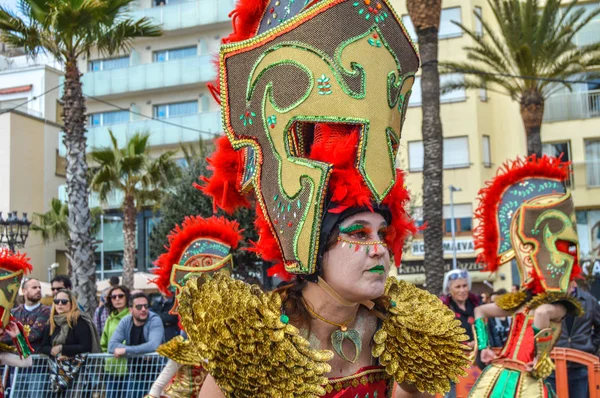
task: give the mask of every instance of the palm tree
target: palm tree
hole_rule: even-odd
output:
[[[65,75],[63,100],[64,143],[66,147],[66,174],[69,214],[69,253],[73,263],[73,282],[80,303],[86,312],[92,315],[96,306],[95,268],[92,236],[90,232],[91,220],[88,198],[85,127],[86,111],[77,59],[95,49],[103,55],[129,51],[132,39],[147,36],[160,36],[161,29],[145,18],[134,21],[123,16],[132,0],[103,0],[99,1],[65,0],[19,0],[18,9],[22,15],[0,6],[0,39],[10,45],[23,48],[28,55],[34,56],[43,51],[50,53],[65,66]]]
[[[423,180],[423,219],[430,227],[424,230],[426,285],[430,292],[437,294],[441,292],[444,272],[443,243],[443,233],[442,229],[443,221],[443,138],[440,114],[440,90],[438,64],[438,35],[441,11],[441,0],[407,0],[407,8],[417,34],[422,68],[421,82],[422,96],[422,131],[424,151]]]
[[[137,133],[132,136],[123,148],[120,148],[113,134],[109,129],[112,147],[100,148],[93,148],[89,155],[90,160],[94,164],[91,168],[91,187],[93,191],[98,192],[102,201],[106,202],[111,192],[121,192],[123,196],[122,208],[123,214],[124,256],[123,284],[131,289],[133,288],[133,273],[135,266],[135,247],[136,221],[138,210],[147,205],[152,204],[158,205],[166,191],[180,175],[180,170],[172,159],[176,151],[167,151],[155,158],[150,158],[148,142],[149,135]]]
[[[479,14],[475,14],[482,26],[484,34],[478,34],[460,24],[455,22],[468,35],[473,39],[473,45],[466,47],[468,62],[446,62],[442,64],[447,71],[475,75],[460,82],[453,82],[444,87],[444,91],[460,88],[480,88],[484,87],[510,95],[513,100],[518,101],[526,135],[528,154],[542,155],[541,130],[545,100],[558,88],[565,87],[572,89],[569,80],[575,75],[600,66],[600,43],[578,47],[574,42],[575,36],[600,12],[599,8],[584,17],[584,9],[575,10],[576,0],[571,1],[566,7],[561,7],[561,0],[548,0],[541,2],[537,0],[488,0],[497,24],[497,30],[484,21]]]

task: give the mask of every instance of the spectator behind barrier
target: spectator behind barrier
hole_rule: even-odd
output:
[[[69,277],[65,275],[56,275],[51,281],[51,285],[52,295],[55,296],[59,290],[68,290],[72,291],[72,283]]]
[[[115,276],[112,276],[109,281],[109,287],[103,290],[100,296],[100,300],[99,305],[96,310],[94,316],[94,320],[98,333],[101,338],[104,328],[105,324],[111,312],[106,305],[107,301],[109,301],[108,294],[112,287],[117,287],[119,284],[119,277]],[[105,350],[102,351],[105,352]]]
[[[179,326],[179,319],[177,315],[169,314],[174,305],[175,301],[173,296],[169,296],[161,295],[155,302],[152,307],[152,311],[158,315],[161,319],[163,326],[165,330],[165,342],[166,342],[179,335],[180,331]]]
[[[105,306],[109,315],[105,322],[101,338],[101,344],[102,352],[108,353],[109,341],[117,328],[121,320],[130,314],[128,304],[130,293],[128,287],[116,285],[108,289],[106,296],[107,296]],[[126,387],[127,364],[125,358],[106,358],[105,371],[107,382],[107,398],[113,398],[122,396],[121,393]]]
[[[443,288],[444,295],[441,298],[442,302],[452,310],[455,314],[457,319],[461,322],[461,326],[465,329],[469,339],[467,343],[470,347],[474,347],[472,326],[474,322],[474,308],[480,304],[478,296],[470,292],[471,286],[471,278],[467,270],[457,269],[450,271],[445,274]]]
[[[100,352],[100,346],[95,327],[90,316],[80,312],[74,295],[70,290],[62,289],[55,294],[49,322],[43,333],[43,342],[40,352],[49,356],[50,378],[52,382],[52,391],[56,393],[70,389],[80,370],[85,360],[82,354]]]
[[[164,340],[164,329],[161,320],[159,316],[149,311],[149,301],[147,296],[142,293],[136,293],[129,298],[129,303],[131,315],[125,316],[120,322],[110,340],[108,350],[113,355],[118,358],[123,356],[130,357],[154,352]]]
[[[488,318],[488,324],[490,343],[490,347],[503,347],[507,340],[510,329],[511,321],[511,317],[500,317],[496,318]],[[506,289],[499,289],[498,291],[494,291],[491,295],[491,302],[494,303],[497,297],[507,293]]]
[[[584,290],[584,283],[578,279],[570,282],[569,288],[572,296],[576,297],[581,304],[584,310],[584,314],[578,318],[570,314],[565,317],[562,323],[562,333],[555,347],[570,348],[597,355],[600,347],[600,306],[595,298],[588,292]],[[589,397],[588,374],[587,366],[569,362],[567,366],[569,397]],[[556,392],[556,383],[554,372],[548,379],[548,381]]]
[[[25,304],[20,305],[12,309],[11,313],[14,318],[25,326],[29,326],[30,330],[28,337],[30,343],[34,351],[39,351],[42,344],[42,336],[44,329],[47,325],[50,314],[50,307],[39,303],[42,297],[41,286],[40,282],[36,279],[25,279],[22,287],[23,295],[25,300]],[[2,341],[7,344],[12,344],[11,337],[5,334],[2,338]]]
[[[472,326],[474,322],[474,308],[479,305],[479,297],[470,292],[472,283],[470,274],[466,270],[460,269],[455,269],[446,273],[444,277],[442,302],[454,312],[457,319],[461,322],[461,326],[464,328],[469,339],[465,344],[472,348],[474,345],[474,339]],[[444,398],[456,398],[456,385],[451,382],[451,390]]]
[[[164,340],[164,330],[162,322],[159,316],[149,311],[149,301],[147,296],[142,293],[131,294],[129,301],[131,315],[125,316],[119,323],[109,342],[109,352],[117,358],[128,357],[128,373],[138,375],[127,379],[127,391],[148,391],[154,379],[142,376],[146,374],[154,373],[155,369],[148,372],[148,365],[144,362],[143,358],[131,358],[141,355],[154,352]]]

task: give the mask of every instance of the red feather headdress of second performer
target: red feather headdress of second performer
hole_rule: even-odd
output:
[[[268,273],[289,280],[296,274],[314,274],[319,260],[321,226],[327,213],[340,213],[349,208],[362,208],[383,211],[390,215],[388,247],[399,265],[405,238],[417,230],[406,211],[409,195],[404,185],[404,175],[395,166],[402,126],[419,62],[417,50],[389,0],[318,0],[283,3],[275,0],[239,0],[232,14],[233,33],[223,40],[218,60],[219,76],[216,86],[210,86],[211,92],[221,106],[226,137],[217,140],[217,149],[209,161],[213,174],[197,187],[214,199],[214,205],[230,213],[239,207],[251,207],[248,194],[253,191],[256,199],[256,226],[259,238],[252,249],[265,260],[275,263]]]
[[[151,271],[157,276],[153,281],[158,287],[161,292],[169,296],[173,294],[172,290],[175,286],[172,277],[174,266],[194,268],[197,273],[203,272],[203,266],[210,266],[215,262],[226,257],[225,252],[237,249],[241,238],[241,232],[238,222],[229,220],[223,217],[217,217],[203,218],[199,216],[187,216],[181,225],[177,225],[168,236],[167,252],[160,255],[154,264],[155,268]],[[200,241],[213,241],[221,245],[221,254],[217,256],[213,247],[207,244],[202,246]],[[203,247],[210,250],[202,251]]]
[[[486,186],[479,191],[479,205],[474,214],[479,223],[474,232],[474,242],[475,248],[478,253],[477,261],[485,265],[485,271],[496,272],[501,265],[511,260],[514,256],[514,251],[511,240],[511,221],[523,204],[534,198],[549,194],[566,194],[565,182],[569,176],[570,163],[554,157],[532,155],[526,158],[520,158],[504,163],[499,169],[496,176],[491,180],[486,182]],[[536,294],[543,290],[539,282],[539,275],[529,275],[531,282],[526,287]],[[581,270],[577,262],[571,273],[570,280],[580,277]]]
[[[33,352],[33,350],[28,340],[26,331],[21,323],[16,321],[11,315],[11,310],[14,306],[17,295],[21,286],[21,282],[25,274],[29,274],[33,268],[28,257],[23,253],[15,253],[7,249],[2,249],[0,252],[0,290],[5,293],[0,296],[0,327],[5,328],[11,320],[15,322],[21,333],[16,339],[13,339],[14,346],[18,352],[22,357],[26,357]]]

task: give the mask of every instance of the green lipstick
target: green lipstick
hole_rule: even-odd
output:
[[[376,265],[368,270],[368,272],[376,273],[380,275],[384,274],[385,270],[385,267],[382,265]]]

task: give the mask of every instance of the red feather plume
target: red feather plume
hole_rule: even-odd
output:
[[[0,269],[8,270],[13,272],[22,271],[26,274],[32,271],[33,268],[30,262],[30,259],[26,257],[26,254],[22,253],[15,253],[7,249],[0,249]]]
[[[527,158],[520,158],[504,163],[497,173],[496,177],[486,182],[486,186],[479,191],[479,205],[475,213],[475,218],[479,221],[474,233],[474,243],[476,250],[481,250],[476,261],[486,264],[486,271],[495,272],[500,265],[498,253],[499,241],[499,234],[497,218],[497,213],[501,198],[506,189],[525,178],[550,178],[565,181],[568,177],[570,163],[562,161],[558,158],[543,156],[539,159],[536,155],[532,155]]]
[[[178,224],[168,235],[168,246],[166,246],[167,252],[160,255],[154,263],[155,267],[152,271],[157,277],[153,281],[158,287],[161,292],[168,295],[172,294],[170,290],[170,278],[173,265],[179,262],[181,257],[189,245],[194,241],[201,238],[207,238],[216,240],[224,243],[233,249],[237,248],[242,237],[238,222],[229,220],[223,217],[218,217],[214,216],[206,219],[199,216],[188,216],[184,220],[180,227]]]
[[[210,177],[200,177],[205,185],[194,184],[195,187],[205,194],[213,198],[213,211],[216,212],[218,207],[231,214],[239,207],[250,207],[250,204],[245,196],[239,193],[239,181],[243,172],[243,152],[234,150],[226,135],[215,139],[216,149],[210,158],[206,158],[209,164],[208,169],[214,172]]]
[[[245,40],[255,36],[261,19],[269,3],[269,0],[238,0],[235,9],[228,15],[232,20],[232,25],[233,31],[226,38],[222,39],[222,44],[237,42]],[[220,105],[220,83],[217,77],[217,82],[207,85],[213,97]],[[217,75],[219,75],[219,65],[217,62]]]

